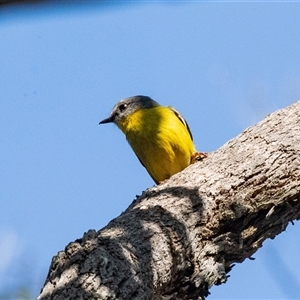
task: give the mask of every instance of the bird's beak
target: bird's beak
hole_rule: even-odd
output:
[[[108,117],[110,118],[107,118],[99,122],[99,124],[102,124],[114,122],[113,117]]]

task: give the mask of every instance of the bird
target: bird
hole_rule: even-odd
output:
[[[113,108],[109,117],[99,122],[99,124],[114,123],[125,135],[128,142],[141,163],[145,167],[149,174],[156,184],[162,183],[168,179],[173,175],[181,171],[191,164],[206,157],[206,153],[197,152],[193,140],[192,134],[186,121],[176,109],[171,106],[163,106],[148,96],[139,95],[125,98],[118,102]]]

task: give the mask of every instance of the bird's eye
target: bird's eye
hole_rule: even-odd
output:
[[[119,106],[119,110],[122,112],[126,109],[128,105],[125,103],[124,103]]]

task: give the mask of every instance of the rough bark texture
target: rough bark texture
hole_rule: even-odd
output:
[[[39,297],[40,300],[61,299],[201,299],[208,295],[208,290],[212,285],[224,283],[233,264],[250,257],[260,247],[265,239],[274,237],[285,229],[289,222],[300,218],[300,101],[287,108],[276,112],[270,115],[257,125],[249,128],[201,162],[194,164],[164,183],[147,190],[131,204],[129,208],[100,231],[89,230],[82,238],[71,243],[53,259],[45,285]]]

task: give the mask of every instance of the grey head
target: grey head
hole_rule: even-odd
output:
[[[113,108],[109,117],[99,122],[99,124],[103,124],[112,122],[116,124],[123,118],[128,116],[136,111],[140,109],[146,109],[158,106],[160,106],[161,105],[149,97],[148,96],[136,95],[138,96],[134,96],[123,99],[116,104]]]

